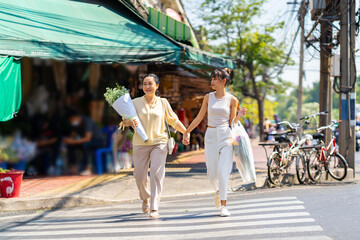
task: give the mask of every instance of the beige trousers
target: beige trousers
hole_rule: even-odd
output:
[[[165,174],[165,165],[168,151],[167,148],[167,144],[163,143],[164,144],[148,145],[135,145],[133,148],[134,174],[139,191],[140,199],[145,200],[150,198],[150,210],[158,210],[159,205],[162,192],[163,181]],[[150,186],[151,194],[148,188],[148,175],[149,163],[150,165]]]

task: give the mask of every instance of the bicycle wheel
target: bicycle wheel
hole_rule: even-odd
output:
[[[312,151],[309,156],[309,157],[307,161],[307,169],[309,178],[314,182],[318,182],[320,180],[322,173],[322,168],[320,162],[319,163],[318,152],[316,151]]]
[[[344,179],[346,177],[347,173],[347,169],[348,165],[346,161],[342,155],[338,153],[334,153],[336,154],[331,155],[326,165],[327,170],[331,176],[335,179],[340,181]]]
[[[280,186],[282,181],[282,170],[280,165],[281,163],[281,157],[279,153],[277,152],[273,152],[270,157],[268,163],[268,177],[270,182],[275,185]]]
[[[300,155],[297,157],[296,164],[296,170],[297,178],[300,184],[304,184],[306,177],[306,159],[305,155]]]

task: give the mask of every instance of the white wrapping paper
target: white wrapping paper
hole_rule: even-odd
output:
[[[135,108],[133,104],[130,96],[128,92],[126,94],[119,98],[113,103],[112,107],[124,118],[129,119],[127,120],[133,119],[137,119],[139,123],[138,127],[136,127],[135,131],[142,139],[145,143],[148,139],[148,137],[142,124],[140,120],[137,115]]]

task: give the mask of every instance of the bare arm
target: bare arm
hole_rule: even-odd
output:
[[[205,95],[204,100],[202,104],[201,108],[198,114],[195,119],[194,119],[190,125],[186,130],[184,134],[185,135],[189,134],[194,128],[198,126],[203,119],[206,113],[207,113],[208,104],[209,94]]]
[[[185,133],[186,129],[184,125],[183,125],[180,121],[176,124],[175,129],[183,134]]]
[[[238,100],[234,97],[232,97],[230,104],[230,113],[229,122],[229,126],[232,126],[233,120],[235,119],[237,106],[238,104]]]
[[[238,109],[238,112],[234,122],[235,123],[237,123],[239,121],[240,117],[242,117],[246,116],[247,111],[246,107],[242,107],[244,108]]]
[[[64,138],[63,141],[67,144],[71,145],[80,144],[87,142],[91,142],[90,141],[92,137],[92,133],[90,132],[86,132],[84,137],[83,137],[79,139],[68,138]]]

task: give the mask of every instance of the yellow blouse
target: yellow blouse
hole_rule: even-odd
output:
[[[167,143],[168,139],[167,126],[166,128],[165,117],[168,124],[175,127],[179,121],[178,117],[173,111],[168,101],[164,98],[156,97],[151,107],[150,108],[144,96],[133,99],[133,103],[139,118],[145,130],[148,137],[148,141],[144,142],[139,135],[135,132],[133,139],[133,145],[153,145],[161,143]],[[163,105],[166,109],[164,111]]]

